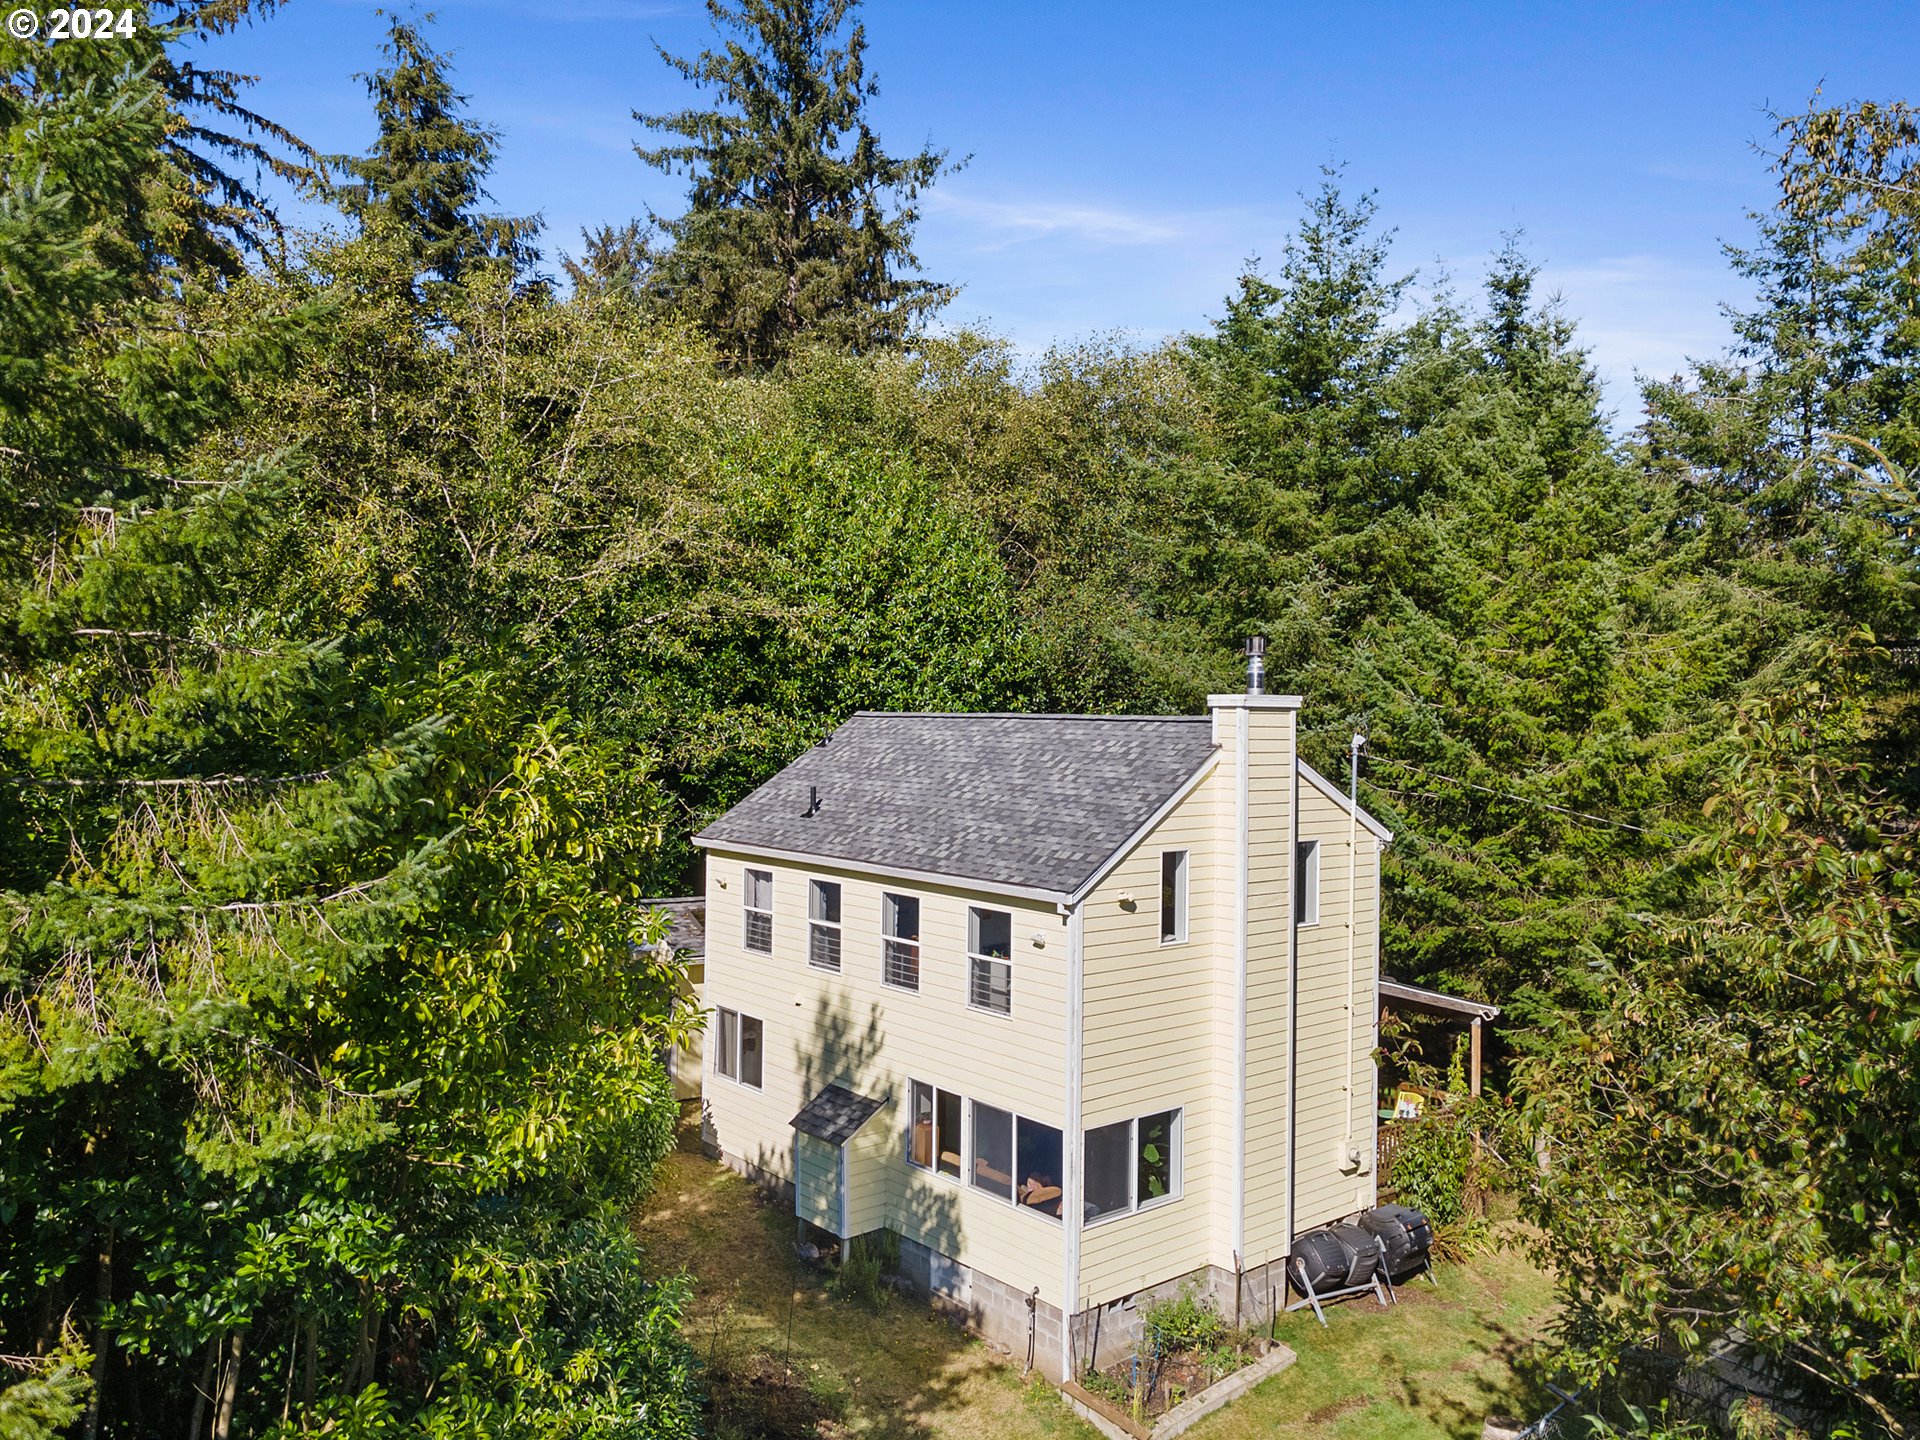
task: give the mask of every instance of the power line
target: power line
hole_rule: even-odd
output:
[[[1573,809],[1535,798],[1498,790],[1437,772],[1429,771],[1399,760],[1376,754],[1370,756],[1375,763],[1392,765],[1416,775],[1469,789],[1491,796],[1531,805],[1576,819],[1644,835],[1653,835],[1653,831],[1648,828]]]

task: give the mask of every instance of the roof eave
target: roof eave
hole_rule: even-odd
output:
[[[1046,888],[1014,885],[988,878],[881,865],[858,858],[784,849],[751,842],[712,837],[703,832],[691,840],[696,847],[782,863],[821,865],[857,871],[878,877],[1030,900],[1057,906],[1068,904],[1071,898],[1069,892]]]

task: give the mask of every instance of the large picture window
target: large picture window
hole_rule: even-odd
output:
[[[883,893],[882,901],[883,955],[883,982],[891,986],[915,990],[919,989],[920,927],[920,904],[916,897]]]
[[[718,1074],[755,1088],[763,1087],[764,1032],[762,1020],[722,1007],[716,1013],[716,1039],[714,1067]]]
[[[976,908],[969,909],[969,1003],[975,1007],[1004,1015],[1011,1011],[1011,952],[1012,918],[1009,912]]]
[[[1160,940],[1162,944],[1183,943],[1188,937],[1188,851],[1163,851],[1161,859]]]
[[[766,953],[771,953],[773,934],[773,877],[770,871],[747,869],[744,873],[743,898],[744,927],[743,934],[745,949]]]
[[[1086,1130],[1084,1166],[1086,1218],[1092,1220],[1148,1207],[1157,1202],[1178,1197],[1180,1180],[1180,1110],[1170,1110]]]
[[[841,884],[816,879],[810,882],[809,905],[809,963],[816,968],[837,972],[841,966]]]
[[[1297,848],[1295,914],[1296,923],[1301,926],[1317,925],[1319,918],[1320,866],[1320,846],[1317,840],[1299,841]]]

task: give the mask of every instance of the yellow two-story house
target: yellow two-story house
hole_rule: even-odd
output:
[[[1059,1379],[1130,1340],[1142,1301],[1195,1284],[1247,1324],[1267,1318],[1293,1236],[1373,1206],[1380,855],[1391,835],[1296,754],[1299,698],[1254,693],[1211,696],[1206,717],[859,713],[702,832],[707,884],[701,1075],[704,1136],[727,1163],[789,1194],[799,1219],[841,1240],[893,1230],[910,1280],[963,1308],[978,1328]]]

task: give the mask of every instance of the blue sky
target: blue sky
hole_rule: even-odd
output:
[[[1277,259],[1323,162],[1343,162],[1352,187],[1376,189],[1400,267],[1471,290],[1505,230],[1515,229],[1580,327],[1624,422],[1632,423],[1635,372],[1667,374],[1725,342],[1721,303],[1742,298],[1719,247],[1750,237],[1746,211],[1769,204],[1767,109],[1796,109],[1820,86],[1830,99],[1896,96],[1920,67],[1920,11],[1905,3],[1798,4],[1349,3],[1169,5],[871,0],[865,12],[881,139],[899,151],[930,141],[972,161],[928,195],[918,248],[929,275],[964,286],[948,321],[983,326],[1035,354],[1051,344],[1113,333],[1143,344],[1208,322],[1249,254]],[[493,189],[502,210],[543,213],[548,256],[575,245],[581,227],[679,207],[681,187],[635,160],[633,111],[678,109],[692,97],[651,48],[694,54],[711,38],[704,5],[686,0],[442,0],[435,34],[476,114],[505,132]],[[293,0],[268,20],[214,43],[206,59],[259,75],[257,106],[326,151],[361,150],[373,132],[367,96],[352,75],[376,67],[383,24],[370,0]]]

